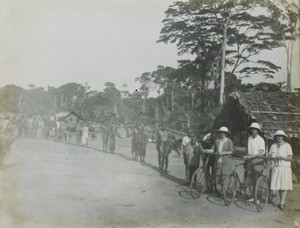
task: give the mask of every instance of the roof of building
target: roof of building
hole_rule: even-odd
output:
[[[237,130],[245,129],[252,122],[257,122],[262,125],[262,129],[266,137],[272,138],[276,131],[280,129],[285,131],[289,137],[300,137],[300,96],[296,93],[287,93],[279,91],[275,92],[265,92],[261,91],[243,92],[237,91],[239,92],[232,92],[223,107],[220,114],[217,117],[214,124],[214,129],[218,128],[223,123],[228,125],[232,125]],[[240,125],[240,127],[234,126],[235,125]]]
[[[73,111],[69,111],[71,112],[60,112],[54,115],[55,117],[60,118],[66,118],[70,115],[72,115],[72,114],[81,119],[83,118],[77,114]]]

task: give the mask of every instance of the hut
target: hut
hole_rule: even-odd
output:
[[[61,112],[54,115],[56,118],[60,118],[64,119],[68,122],[72,122],[72,123],[77,121],[77,119],[82,120],[84,119],[73,111],[70,112]]]
[[[67,130],[71,131],[69,132],[74,132],[75,130],[76,124],[78,120],[83,121],[84,119],[73,111],[69,111],[71,112],[61,112],[54,115],[55,118],[58,119],[62,119],[66,121],[67,126]]]
[[[288,136],[288,140],[293,148],[294,155],[299,158],[300,153],[299,152],[300,147],[299,143],[300,133],[300,96],[296,93],[285,93],[281,91],[273,92],[254,91],[252,92],[233,92],[228,96],[227,100],[223,106],[220,113],[216,118],[213,125],[213,131],[222,126],[228,127],[232,133],[231,136],[235,146],[240,153],[244,152],[247,144],[248,132],[248,127],[252,122],[256,122],[260,124],[262,128],[262,135],[266,141],[268,147],[271,145],[275,132],[280,129],[285,131]]]

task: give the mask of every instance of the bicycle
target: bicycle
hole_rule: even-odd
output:
[[[203,153],[207,155],[207,156],[206,160],[203,155],[199,162],[199,167],[194,173],[191,179],[190,188],[190,193],[193,198],[199,198],[205,191],[210,192],[215,188],[216,192],[220,195],[221,190],[219,190],[216,183],[217,183],[216,179],[217,177],[218,176],[214,175],[216,170],[216,165],[214,165],[214,170],[209,168],[212,168],[210,164],[211,156],[217,156],[216,159],[218,159],[219,154],[215,154],[210,150],[205,150]],[[201,164],[200,165],[202,159],[203,162],[205,160],[205,162]]]
[[[259,212],[263,211],[264,208],[267,204],[269,199],[270,201],[272,196],[271,194],[270,196],[270,170],[272,167],[272,159],[269,157],[260,157],[264,162],[264,169],[262,175],[257,179],[255,187],[255,191],[254,195],[255,203],[256,207]]]
[[[236,157],[235,160],[234,164],[234,168],[232,172],[228,174],[225,180],[225,184],[223,186],[223,199],[225,203],[226,206],[230,206],[232,203],[234,199],[237,192],[239,186],[239,190],[247,200],[247,199],[250,194],[251,196],[253,191],[252,186],[248,178],[247,177],[245,183],[242,182],[238,174],[237,167],[245,164],[245,159]],[[241,160],[243,160],[243,162],[237,162]]]
[[[201,164],[201,160],[204,161],[204,157],[205,156],[201,155],[199,163],[199,166],[192,176],[190,186],[190,194],[195,200],[195,198],[199,198],[205,191],[207,188],[207,184],[208,184],[206,175],[206,171],[208,166],[209,159],[206,159],[205,163],[203,165],[203,161]]]

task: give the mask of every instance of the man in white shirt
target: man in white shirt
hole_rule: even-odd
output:
[[[183,154],[184,161],[185,167],[185,176],[187,184],[188,184],[190,178],[189,175],[189,168],[187,166],[187,155],[188,145],[190,144],[191,140],[191,132],[188,128],[187,133],[187,135],[182,138],[182,141],[181,150]]]
[[[265,142],[264,140],[259,134],[261,131],[260,125],[257,123],[252,123],[250,127],[249,128],[251,132],[251,134],[249,138],[248,139],[248,146],[247,150],[248,154],[245,158],[246,159],[245,166],[245,174],[244,176],[246,182],[247,178],[248,178],[252,188],[252,193],[254,193],[255,185],[256,182],[258,178],[261,174],[263,169],[263,161],[258,158],[264,155],[265,155]],[[253,198],[248,201],[253,202]]]
[[[59,136],[60,122],[60,118],[56,118],[55,116],[55,126],[56,124],[55,131],[55,141],[59,141]]]

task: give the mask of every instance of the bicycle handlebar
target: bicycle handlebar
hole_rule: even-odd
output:
[[[216,153],[212,150],[210,149],[203,149],[203,153],[205,154],[212,155],[221,156],[230,155],[233,153],[228,153],[222,154]]]
[[[256,158],[269,161],[270,160],[272,160],[272,158],[267,156],[257,156]]]
[[[215,154],[215,152],[211,149],[202,149],[203,153],[208,154]]]
[[[237,161],[245,161],[245,159],[241,157],[237,157],[231,156],[229,157]]]

